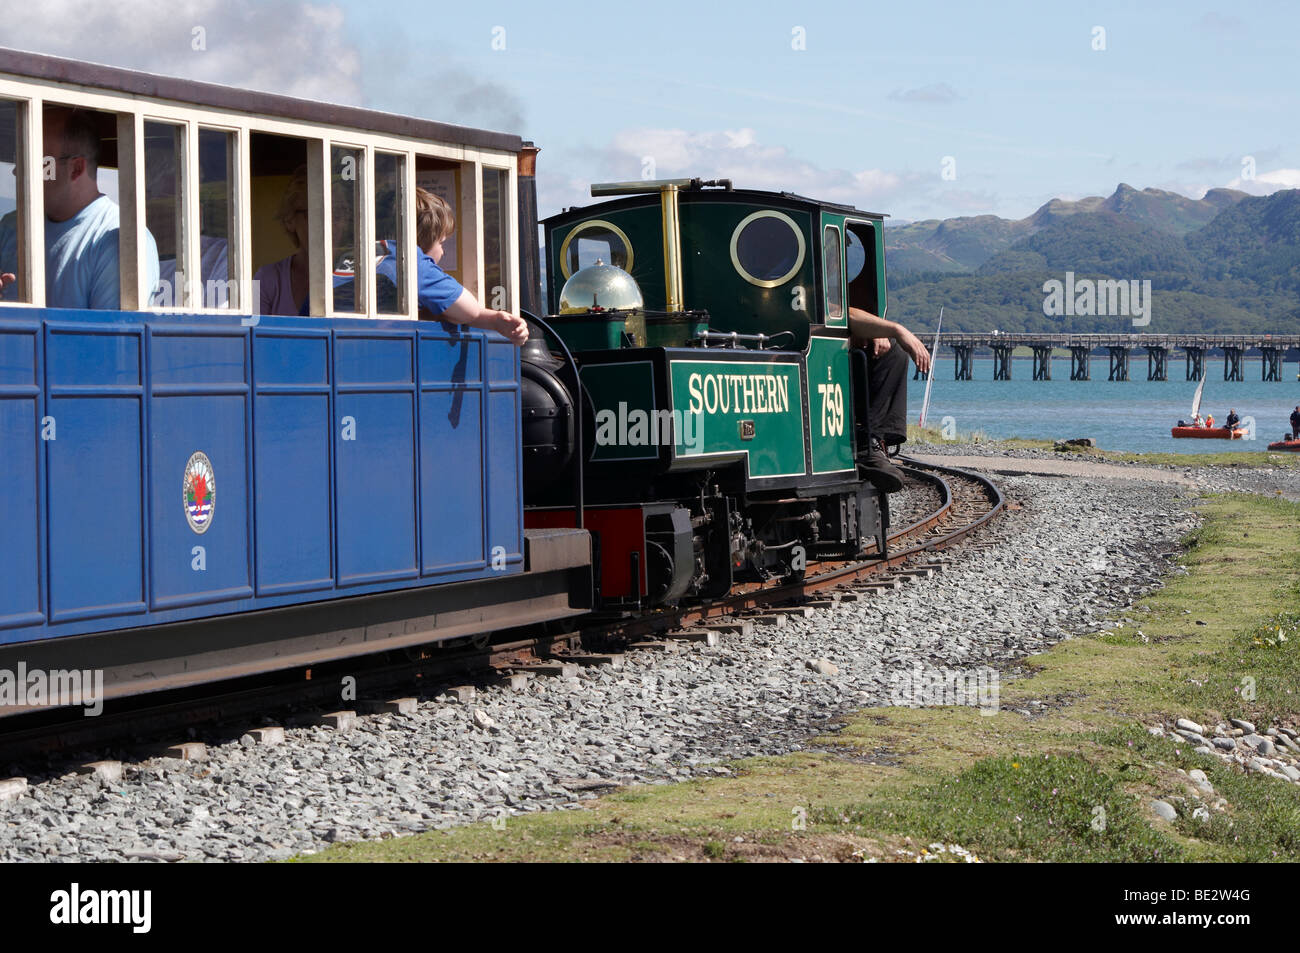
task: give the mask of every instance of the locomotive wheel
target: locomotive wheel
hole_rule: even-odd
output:
[[[646,544],[648,579],[649,585],[652,591],[648,594],[652,603],[657,603],[665,596],[673,578],[673,560],[668,550],[660,544],[652,540],[647,540]]]

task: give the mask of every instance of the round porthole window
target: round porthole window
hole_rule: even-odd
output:
[[[565,237],[560,250],[560,265],[565,280],[576,272],[597,262],[615,266],[630,273],[633,265],[633,250],[627,235],[617,226],[604,220],[591,220],[576,227]]]
[[[731,241],[731,257],[735,268],[745,280],[759,287],[770,288],[779,286],[794,276],[804,263],[806,249],[804,236],[794,221],[786,213],[770,210],[764,210],[747,215],[734,230]]]

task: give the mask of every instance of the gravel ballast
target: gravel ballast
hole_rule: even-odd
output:
[[[866,602],[843,603],[742,638],[728,635],[717,648],[696,643],[680,654],[628,653],[625,668],[584,668],[578,677],[533,679],[522,692],[489,687],[466,705],[444,698],[421,701],[414,713],[361,716],[352,731],[288,727],[280,744],[260,744],[252,735],[210,746],[205,763],[158,759],[127,765],[121,778],[71,774],[35,781],[19,796],[0,802],[0,860],[266,860],[319,850],[333,842],[394,836],[548,808],[570,809],[609,786],[725,774],[728,759],[798,750],[831,719],[849,710],[898,700],[900,680],[920,670],[988,671],[1087,629],[1159,584],[1180,537],[1197,523],[1187,488],[1130,481],[1089,482],[1036,477],[1005,477],[998,484],[1021,508],[1009,512],[980,538],[999,541],[998,548],[954,552],[950,570]]]

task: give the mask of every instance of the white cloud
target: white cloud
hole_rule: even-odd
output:
[[[865,210],[902,215],[914,219],[1000,212],[998,195],[977,186],[954,188],[954,183],[942,181],[937,171],[922,172],[877,168],[827,168],[794,153],[786,147],[764,143],[751,127],[698,131],[666,128],[625,129],[614,134],[606,144],[588,143],[569,148],[544,148],[538,167],[538,206],[543,218],[565,207],[591,205],[590,183],[658,178],[730,179],[735,188],[794,192],[818,200],[852,205]]]
[[[80,0],[44,0],[37,8],[19,3],[0,3],[0,18],[6,23],[5,44],[19,49],[167,75],[337,103],[360,104],[361,54],[345,35],[343,10],[336,5],[284,0],[119,0],[101,5]]]
[[[82,0],[44,0],[38,5],[0,0],[0,21],[5,24],[3,45],[28,51],[330,103],[365,106],[409,115],[518,133],[523,126],[523,107],[517,95],[499,84],[481,80],[447,56],[430,58],[421,37],[405,32],[372,47],[361,47],[350,34],[345,11],[339,4],[304,0],[115,0],[99,4]]]
[[[656,178],[697,177],[708,179],[729,178],[737,188],[795,191],[824,200],[869,206],[887,199],[905,184],[907,176],[879,168],[853,169],[820,167],[783,146],[761,143],[752,128],[705,131],[649,128],[625,130],[615,134],[607,147],[596,155],[596,173],[615,179],[639,178],[649,159]]]
[[[1239,176],[1228,183],[1227,187],[1244,191],[1254,195],[1267,195],[1279,190],[1300,188],[1300,169],[1288,169],[1284,168],[1265,172],[1260,172],[1252,179],[1244,179]]]

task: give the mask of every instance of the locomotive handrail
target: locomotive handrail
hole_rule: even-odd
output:
[[[719,347],[724,347],[728,344],[734,347],[741,343],[756,343],[759,350],[764,350],[768,344],[783,337],[789,337],[793,343],[795,336],[793,332],[786,330],[780,331],[773,335],[757,334],[747,334],[736,332],[723,332],[704,330],[697,336],[704,348],[715,346],[710,341],[717,341]]]
[[[584,488],[583,475],[585,456],[583,443],[584,435],[582,409],[582,384],[577,363],[561,336],[541,318],[530,312],[520,309],[520,316],[538,325],[552,338],[558,343],[568,365],[572,367],[575,384],[574,402],[575,406],[575,447],[577,454],[575,465],[574,490],[575,528],[584,529]]]

